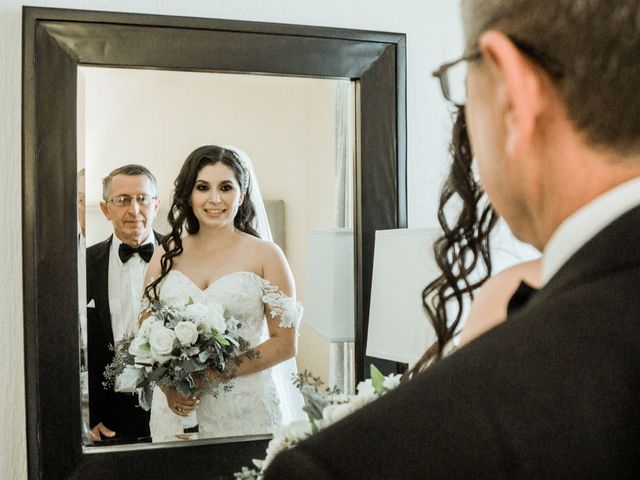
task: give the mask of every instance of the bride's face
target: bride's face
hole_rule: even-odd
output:
[[[233,222],[239,207],[245,197],[232,170],[221,162],[203,167],[198,173],[194,187],[191,194],[191,203],[194,213],[202,228],[212,227],[217,228],[226,227],[233,228]]]

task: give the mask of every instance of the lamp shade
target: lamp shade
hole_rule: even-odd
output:
[[[305,313],[302,321],[331,342],[349,342],[354,340],[354,317],[355,313],[354,296],[354,242],[352,229],[310,229],[307,236],[307,257],[303,297]]]
[[[433,254],[433,243],[441,236],[441,229],[404,229],[376,231],[367,346],[367,355],[413,365],[436,340],[436,335],[423,308],[422,299],[422,290],[441,273],[435,262]]]

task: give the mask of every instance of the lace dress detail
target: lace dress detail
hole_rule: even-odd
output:
[[[253,347],[268,339],[268,332],[264,314],[266,304],[270,307],[273,317],[280,316],[282,327],[296,328],[301,318],[302,306],[283,294],[277,287],[253,272],[235,272],[221,277],[203,290],[179,270],[173,269],[162,281],[159,292],[160,299],[168,303],[186,302],[190,296],[196,302],[216,302],[223,305],[226,312],[240,322],[237,333]],[[231,390],[227,392],[220,390],[217,396],[204,395],[197,410],[199,433],[207,438],[265,434],[271,433],[282,424],[281,400],[273,378],[272,368],[259,372],[231,379]],[[153,441],[174,441],[175,435],[183,432],[182,418],[174,414],[167,405],[166,398],[160,389],[155,388],[151,412],[150,428]]]
[[[270,307],[272,319],[279,316],[281,320],[279,326],[283,328],[298,328],[303,312],[303,308],[301,303],[296,301],[292,298],[283,294],[277,287],[261,277],[256,275],[255,277],[263,290],[262,301]]]

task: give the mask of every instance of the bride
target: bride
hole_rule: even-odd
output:
[[[250,343],[257,356],[239,363],[229,391],[220,390],[217,396],[203,395],[199,398],[185,398],[172,387],[155,387],[151,411],[150,430],[154,441],[170,440],[185,430],[184,418],[196,411],[199,433],[207,437],[221,437],[272,433],[278,426],[303,417],[301,394],[293,387],[291,375],[295,370],[297,329],[303,308],[295,300],[295,287],[290,269],[282,252],[272,241],[265,210],[252,166],[246,155],[235,147],[201,146],[187,157],[175,182],[175,189],[169,217],[172,229],[152,258],[147,273],[145,295],[148,301],[162,300],[168,303],[186,302],[190,298],[197,302],[216,301],[241,323],[238,334]],[[214,381],[221,379],[211,370],[206,373]]]

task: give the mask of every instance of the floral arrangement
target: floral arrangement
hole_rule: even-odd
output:
[[[265,458],[261,460],[254,459],[253,463],[258,470],[243,467],[241,472],[234,473],[235,480],[261,480],[268,466],[278,453],[296,446],[300,442],[320,430],[342,419],[348,415],[379,398],[399,385],[401,376],[397,374],[385,376],[373,365],[371,365],[371,378],[359,383],[356,395],[345,395],[336,388],[330,389],[325,387],[319,377],[314,377],[307,371],[298,375],[294,382],[301,391],[305,399],[305,405],[304,409],[308,416],[308,420],[295,421],[276,432],[268,445]]]
[[[127,335],[114,345],[114,361],[105,369],[106,387],[113,384],[121,391],[138,391],[140,407],[148,411],[151,407],[153,387],[157,385],[169,385],[185,396],[193,395],[197,389],[202,393],[216,394],[218,385],[226,389],[231,388],[228,382],[237,365],[231,359],[243,353],[255,355],[246,340],[233,334],[240,326],[236,319],[225,314],[223,306],[215,302],[197,303],[190,298],[187,303],[181,304],[154,303],[148,308],[149,315],[144,321],[136,334]],[[225,375],[226,380],[214,385],[205,373],[208,366]]]

